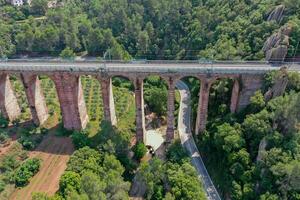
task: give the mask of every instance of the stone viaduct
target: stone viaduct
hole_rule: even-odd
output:
[[[274,65],[266,63],[216,63],[212,64],[206,63],[199,63],[190,61],[182,62],[161,61],[143,62],[140,63],[136,62],[129,63],[123,62],[106,62],[108,63],[86,61],[76,62],[40,60],[31,61],[17,60],[9,60],[0,63],[0,109],[4,117],[12,121],[16,119],[20,114],[20,109],[9,78],[10,75],[17,75],[23,82],[26,94],[34,123],[38,125],[42,124],[48,119],[48,112],[43,93],[39,79],[39,75],[45,75],[50,77],[54,82],[57,92],[62,113],[63,124],[66,129],[84,129],[88,121],[88,117],[84,99],[83,92],[80,80],[80,75],[90,75],[96,78],[100,83],[104,109],[104,119],[116,126],[117,122],[114,107],[114,103],[112,89],[112,77],[119,76],[127,78],[133,83],[134,87],[136,111],[136,133],[137,141],[144,141],[145,131],[144,105],[143,94],[143,82],[146,77],[150,75],[158,75],[165,80],[168,86],[167,127],[166,140],[171,141],[174,137],[174,115],[175,85],[177,81],[185,77],[197,77],[201,82],[201,86],[199,94],[199,100],[196,123],[195,133],[198,134],[205,130],[208,109],[209,93],[211,85],[218,79],[225,78],[230,78],[234,79],[234,83],[232,91],[230,110],[234,113],[244,108],[249,104],[250,98],[255,92],[261,88],[264,74],[271,70],[279,70],[282,64]]]

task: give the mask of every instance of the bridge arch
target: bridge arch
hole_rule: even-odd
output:
[[[191,98],[189,103],[191,104],[191,127],[195,127],[195,124],[197,116],[197,110],[199,102],[199,95],[201,86],[201,82],[200,78],[194,75],[184,75],[179,78],[176,83],[176,88],[181,87],[177,85],[180,84],[180,81],[184,82],[189,88]],[[192,131],[195,129],[193,128],[191,129],[194,129],[190,131]]]

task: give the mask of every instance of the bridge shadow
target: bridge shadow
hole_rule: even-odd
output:
[[[32,119],[24,122],[13,125],[8,126],[5,130],[7,130],[9,136],[12,142],[21,141],[21,138],[26,138],[27,143],[33,143],[37,144],[36,148],[29,150],[30,155],[31,154],[44,153],[56,155],[71,155],[74,151],[74,146],[71,139],[68,135],[67,131],[62,128],[64,126],[60,123],[44,132],[34,134],[29,132],[37,127],[33,124]]]

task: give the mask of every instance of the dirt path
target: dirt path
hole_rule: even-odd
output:
[[[11,195],[10,200],[31,200],[31,196],[32,192],[45,192],[48,194],[54,194],[58,190],[59,186],[59,181],[60,177],[63,173],[66,168],[67,161],[68,161],[70,156],[74,150],[71,139],[71,138],[51,136],[46,137],[38,147],[35,151],[30,152],[30,157],[36,157],[42,159],[42,162],[40,170],[30,181],[29,185],[21,189],[18,189]]]

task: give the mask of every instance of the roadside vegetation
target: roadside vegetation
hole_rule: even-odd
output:
[[[300,145],[299,138],[300,134],[299,130],[300,114],[300,95],[299,84],[300,76],[296,73],[289,73],[289,81],[284,95],[275,98],[269,101],[265,100],[264,95],[269,88],[273,85],[279,72],[275,73],[273,72],[266,76],[265,85],[266,90],[257,92],[251,99],[251,104],[244,110],[236,114],[229,114],[229,102],[224,101],[230,98],[231,94],[231,80],[223,80],[218,82],[212,87],[209,116],[209,120],[206,132],[198,137],[198,146],[201,151],[213,180],[224,198],[237,199],[299,199],[300,165],[299,155]],[[220,97],[224,100],[222,104],[219,100]]]
[[[58,56],[71,62],[78,56],[85,58],[91,56],[101,60],[181,60],[262,60],[264,56],[262,48],[266,39],[284,25],[291,27],[288,56],[299,55],[300,21],[300,1],[294,0],[227,1],[213,0],[149,0],[145,1],[109,0],[74,1],[60,0],[52,8],[48,8],[48,0],[32,0],[32,4],[14,7],[4,0],[0,0],[0,58],[39,57]],[[32,200],[67,200],[129,199],[131,184],[137,181],[143,186],[145,199],[156,200],[206,199],[202,185],[186,153],[177,140],[166,151],[166,159],[160,159],[155,156],[148,162],[143,161],[143,157],[147,156],[147,147],[139,143],[134,146],[135,120],[135,103],[133,83],[120,77],[113,77],[113,90],[118,124],[115,128],[103,120],[103,109],[100,84],[96,79],[89,76],[81,76],[85,100],[90,121],[84,131],[68,131],[63,128],[61,112],[54,84],[47,76],[40,76],[41,82],[50,116],[43,127],[34,127],[30,121],[31,116],[23,85],[16,76],[10,76],[21,110],[21,117],[10,124],[0,116],[0,164],[0,199],[8,199],[17,187],[26,188],[32,181],[35,186],[47,180],[47,176],[39,177],[39,169],[46,174],[52,174],[55,167],[60,166],[59,172],[66,170],[51,191],[33,194]],[[251,105],[237,114],[229,114],[229,108],[231,91],[233,80],[227,79],[217,80],[212,86],[210,93],[208,120],[206,132],[197,138],[197,143],[213,181],[224,199],[267,200],[287,199],[292,200],[300,199],[300,139],[299,134],[300,76],[296,73],[289,74],[289,81],[284,95],[267,101],[264,96],[269,88],[273,86],[278,75],[274,72],[265,76],[265,89],[257,92],[251,100]],[[144,96],[146,107],[146,114],[154,114],[156,118],[148,129],[159,128],[165,126],[167,107],[167,85],[159,76],[151,76],[144,80]],[[191,91],[192,97],[191,101],[194,124],[196,114],[200,85],[199,81],[191,76],[184,79]],[[278,23],[266,20],[273,9],[280,4],[286,5],[283,19]],[[14,194],[28,199],[31,194],[33,187]],[[57,163],[52,168],[45,162],[49,154],[57,154],[49,158],[50,162]],[[40,150],[41,160],[34,158],[35,150]],[[58,141],[49,136],[58,137],[63,140]],[[179,105],[177,100],[175,105],[177,113]],[[45,168],[49,167],[49,172],[42,167],[46,163]],[[45,138],[51,140],[44,143]]]
[[[0,36],[0,42],[1,46],[0,57],[12,57],[16,55],[45,56],[59,56],[70,59],[76,55],[86,55],[98,57],[102,59],[127,60],[135,59],[162,60],[166,59],[173,60],[194,60],[201,59],[224,60],[260,60],[264,58],[262,48],[266,39],[283,25],[287,25],[293,29],[290,35],[290,47],[289,56],[293,56],[300,36],[299,1],[293,0],[229,1],[209,0],[205,1],[197,0],[167,0],[163,1],[155,0],[146,1],[102,0],[94,0],[90,2],[79,0],[72,1],[60,0],[52,8],[47,7],[48,0],[32,0],[32,6],[26,5],[14,8],[5,1],[0,0]],[[267,21],[269,14],[276,6],[281,4],[286,7],[283,19],[277,24],[275,20]]]

